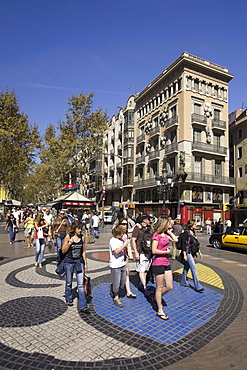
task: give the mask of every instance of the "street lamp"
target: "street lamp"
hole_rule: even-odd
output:
[[[172,174],[167,173],[166,169],[162,171],[162,176],[157,176],[156,179],[156,184],[158,188],[158,193],[160,193],[160,195],[163,191],[163,198],[162,213],[162,217],[168,216],[166,214],[166,204],[167,194],[169,194],[174,184],[174,175]]]

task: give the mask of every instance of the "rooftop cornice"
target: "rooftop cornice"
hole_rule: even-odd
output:
[[[139,93],[137,95],[135,99],[136,102],[163,79],[167,77],[174,69],[178,68],[182,65],[193,65],[198,66],[207,70],[209,70],[220,75],[228,82],[235,76],[229,73],[227,68],[216,64],[188,53],[184,52],[171,64],[165,69],[150,83]]]

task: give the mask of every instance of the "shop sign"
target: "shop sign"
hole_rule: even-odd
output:
[[[79,202],[63,202],[63,205],[68,205],[83,206],[93,206],[93,203]]]

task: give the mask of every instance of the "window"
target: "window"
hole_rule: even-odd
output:
[[[238,134],[238,138],[241,139],[242,137],[242,129],[239,129]]]
[[[242,178],[243,176],[243,168],[242,167],[238,167],[238,178]]]
[[[217,145],[215,146],[220,147],[221,135],[220,133],[214,133],[213,140],[214,145]]]
[[[216,178],[221,178],[222,176],[222,164],[221,160],[215,160],[215,174]]]
[[[242,158],[242,146],[240,147],[238,147],[237,150],[238,155],[237,158],[240,159]]]
[[[193,142],[201,142],[201,130],[196,128],[193,130]]]
[[[201,174],[202,170],[202,159],[201,157],[195,156],[194,172],[197,173]]]
[[[199,81],[198,80],[194,80],[194,90],[198,92],[199,90]]]
[[[201,104],[195,103],[194,104],[194,113],[199,114],[201,114]]]
[[[173,130],[172,132],[171,130],[170,137],[171,143],[176,143],[177,141],[177,130]]]
[[[123,175],[123,185],[133,185],[133,165],[126,165],[124,166]]]
[[[216,121],[220,121],[220,115],[221,111],[218,109],[214,109],[214,118]]]
[[[177,106],[176,105],[174,106],[170,109],[171,117],[176,117],[177,115]]]

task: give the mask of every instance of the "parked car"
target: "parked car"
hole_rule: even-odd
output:
[[[238,226],[240,227],[235,227],[231,228],[227,231],[224,233],[216,233],[211,235],[209,239],[209,243],[213,245],[216,248],[228,247],[232,248],[243,249],[247,250],[247,227],[245,226]]]

